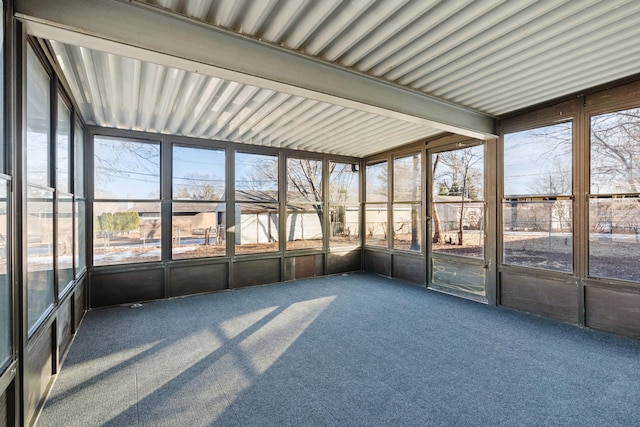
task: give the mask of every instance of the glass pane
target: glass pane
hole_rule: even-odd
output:
[[[393,214],[394,248],[399,249],[415,251],[420,251],[422,239],[421,232],[421,205],[417,203],[411,204],[394,204],[393,209]]]
[[[236,204],[235,215],[235,254],[241,254],[271,252],[279,251],[278,236],[279,219],[278,212],[278,205],[271,203],[247,203],[243,204]]]
[[[322,161],[318,160],[294,158],[287,158],[287,201],[322,202],[323,198],[322,187]]]
[[[330,162],[329,171],[330,169],[329,184],[329,193],[330,203],[334,204],[359,203],[359,172],[356,164]]]
[[[444,253],[454,255],[480,258],[484,257],[484,202],[473,202],[463,203],[456,200],[449,203],[438,202],[433,205],[434,209],[431,222],[432,226],[432,252]]]
[[[277,156],[254,154],[237,152],[235,158],[236,167],[235,172],[235,192],[236,200],[245,201],[278,201],[278,160]]]
[[[57,130],[56,165],[56,188],[60,191],[70,193],[70,173],[69,175],[70,160],[69,156],[70,150],[71,125],[70,120],[70,111],[59,95],[57,103]]]
[[[572,195],[572,122],[566,122],[540,128],[504,135],[504,196],[533,195]]]
[[[298,205],[287,205],[287,211],[286,234],[286,249],[289,250],[319,248],[323,247],[322,221],[323,217],[322,205],[300,204]]]
[[[590,276],[603,277],[640,282],[640,228],[640,198],[632,198],[602,199],[590,199],[589,272]]]
[[[422,199],[421,188],[421,154],[417,153],[409,156],[396,158],[394,161],[394,201],[419,201]]]
[[[387,247],[387,227],[388,223],[387,208],[387,204],[367,204],[365,207],[365,223],[366,231],[365,244],[367,245]]]
[[[75,203],[75,219],[74,223],[75,231],[75,244],[74,248],[75,268],[75,275],[76,277],[83,271],[86,266],[86,220],[85,222],[86,214],[86,202],[83,200],[77,200]]]
[[[100,136],[96,136],[94,141],[95,193],[95,199],[160,199],[160,145],[156,143],[149,143],[126,139],[119,139]]]
[[[226,203],[173,203],[172,208],[172,255],[174,259],[197,258],[201,257],[222,256],[226,254],[225,236],[226,230]]]
[[[434,154],[432,158],[433,182],[434,187],[432,193],[433,201],[438,202],[461,201],[477,201],[484,200],[484,146],[475,146],[466,148]]]
[[[94,206],[94,265],[106,265],[158,261],[161,256],[160,248],[161,230],[161,203],[153,202],[123,203],[113,202],[96,202]]]
[[[640,108],[633,109],[595,116],[591,120],[591,194],[634,193],[640,192]]]
[[[51,116],[50,111],[50,79],[31,47],[27,46],[27,130],[26,149],[27,179],[29,183],[45,186],[49,186],[49,149]]]
[[[7,258],[8,252],[7,229],[7,182],[0,179],[0,278],[0,365],[3,365],[6,360],[10,357],[11,351],[11,298],[10,285],[8,279],[8,271]]]
[[[360,230],[359,226],[360,210],[359,206],[355,205],[330,205],[330,246],[332,247],[360,245]]]
[[[572,200],[558,200],[556,201],[541,201],[525,202],[515,201],[503,203],[503,226],[504,264],[568,272],[573,271],[572,210]]]
[[[387,201],[388,195],[388,170],[387,161],[376,163],[366,165],[366,202],[382,202]]]
[[[191,200],[224,200],[225,184],[225,150],[219,150],[174,146],[173,151],[173,198]]]
[[[73,200],[71,196],[59,196],[58,201],[57,230],[57,267],[58,289],[61,295],[65,288],[73,279]]]
[[[53,234],[53,194],[48,191],[28,186],[27,195],[27,210],[26,214],[27,222],[26,232],[27,256],[27,287],[28,325],[29,329],[36,324],[39,319],[54,302],[54,275]]]
[[[74,133],[75,155],[75,175],[74,194],[79,197],[84,197],[85,193],[85,187],[84,152],[84,133],[80,125],[76,123]]]

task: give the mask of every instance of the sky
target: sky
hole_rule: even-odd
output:
[[[536,129],[513,133],[504,135],[504,196],[513,196],[547,194],[549,190],[541,187],[541,183],[546,181],[550,175],[555,180],[560,179],[560,171],[566,171],[564,178],[571,180],[572,159],[571,154],[571,123],[563,123],[543,128],[553,133],[551,138],[543,136],[540,129]]]

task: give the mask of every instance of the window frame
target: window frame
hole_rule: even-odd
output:
[[[499,191],[497,203],[498,217],[498,263],[503,268],[532,270],[545,275],[552,275],[556,274],[572,276],[578,273],[579,268],[578,252],[576,248],[576,234],[580,234],[576,225],[578,220],[577,215],[577,200],[576,196],[580,182],[579,174],[580,170],[579,164],[581,153],[577,136],[581,125],[578,115],[578,110],[572,103],[552,107],[548,110],[534,115],[534,120],[527,116],[519,122],[505,126],[500,130],[500,148],[498,152],[498,163],[499,167],[498,186]],[[555,195],[549,194],[505,195],[505,136],[511,134],[525,132],[556,125],[569,122],[571,126],[569,133],[571,140],[569,145],[571,150],[570,170],[571,182],[571,194],[561,194]],[[570,250],[570,270],[565,270],[545,268],[506,262],[505,257],[505,210],[504,206],[508,203],[543,203],[569,201],[571,208],[571,235]],[[550,119],[548,115],[559,114],[558,118]]]
[[[223,258],[227,256],[227,234],[228,188],[228,149],[224,147],[202,145],[175,141],[170,144],[171,156],[170,179],[170,193],[171,247],[169,251],[170,260],[207,259]],[[178,197],[176,179],[183,180],[187,178],[186,176],[176,177],[176,149],[197,150],[215,152],[222,155],[222,185],[215,189],[220,193],[219,197],[208,198]],[[204,241],[200,244],[208,247],[194,255],[200,243],[193,243],[190,250],[179,250],[182,245],[181,227],[176,223],[185,221],[179,221],[180,214],[199,211],[194,217],[204,213],[213,213],[215,227],[197,227],[192,235],[203,236],[196,239]],[[206,222],[206,214],[201,217],[202,222]],[[188,205],[189,209],[181,210]],[[219,210],[222,205],[223,209]]]
[[[391,217],[391,241],[392,249],[396,251],[404,251],[412,253],[424,253],[423,236],[424,230],[423,219],[424,215],[423,208],[423,196],[425,192],[423,187],[424,165],[424,153],[420,150],[414,150],[416,151],[399,153],[392,156],[393,165],[392,170],[393,175],[391,196],[388,198],[391,205],[389,209]],[[398,161],[404,159],[409,159],[416,156],[418,157],[418,176],[412,175],[410,178],[417,181],[417,187],[413,190],[415,198],[398,198],[396,193],[398,189]],[[400,234],[396,225],[396,212],[408,207],[411,211],[411,231],[412,237],[410,247],[408,248],[399,247],[395,236]],[[414,226],[415,221],[416,233],[417,238],[413,238],[413,230]],[[416,242],[418,246],[414,247]],[[413,211],[417,209],[417,213]]]
[[[390,156],[386,155],[383,157],[373,158],[364,162],[364,184],[363,195],[364,199],[362,217],[362,236],[364,248],[373,248],[391,250],[393,241],[389,231],[389,224],[392,224],[392,214],[390,208],[390,199],[393,197],[392,188],[393,171],[391,170],[393,162],[390,160]],[[382,184],[386,179],[384,194],[376,194],[372,188],[370,191],[372,180],[369,171],[384,164],[386,165],[384,169],[385,177],[381,178],[377,184]],[[372,222],[372,227],[369,226],[370,222],[368,218],[373,216],[367,212],[378,211],[377,217],[383,215],[380,219],[385,221]],[[374,238],[376,229],[375,224],[379,224],[384,237],[381,239]]]
[[[286,252],[313,250],[324,250],[326,233],[325,226],[326,211],[325,204],[326,197],[325,182],[329,177],[325,177],[325,163],[322,157],[317,157],[309,153],[285,154],[285,166],[286,174],[284,178],[284,210],[280,215],[284,217],[285,233],[284,245]],[[291,172],[295,167],[289,163],[293,161],[302,161],[316,162],[314,169],[320,173],[320,182],[302,182],[303,186],[308,184],[312,187],[318,187],[312,195],[313,199],[307,197],[301,192],[300,198],[292,197],[297,191],[290,189],[290,185],[295,185]],[[320,238],[305,238],[305,230],[304,221],[310,217],[312,233],[319,229]],[[298,222],[297,214],[300,210],[302,214],[299,220],[303,225],[299,230],[294,224]],[[310,242],[310,246],[306,246],[306,242]],[[293,224],[294,231],[290,230]],[[314,226],[317,217],[318,221]],[[302,237],[297,240],[297,236]],[[320,215],[317,214],[320,209]],[[304,177],[309,180],[308,176]]]
[[[361,199],[360,195],[361,183],[360,164],[358,163],[332,159],[328,159],[327,190],[327,194],[325,202],[327,207],[328,223],[326,232],[328,243],[328,249],[332,250],[346,248],[358,248],[362,246],[362,225],[361,220],[362,216]],[[332,199],[332,182],[331,178],[333,171],[331,164],[347,166],[351,166],[351,173],[356,174],[356,178],[357,182],[355,186],[355,200],[346,200],[342,202]],[[351,222],[347,220],[348,212],[353,212],[354,208],[356,212],[357,230],[355,239],[344,244],[338,244],[333,235],[333,227],[334,223],[332,216],[337,215],[339,210],[344,210],[344,220],[343,230],[348,230],[347,236],[351,236],[351,228],[345,225]],[[345,189],[346,192],[349,193],[349,189]]]
[[[164,245],[163,241],[166,230],[165,229],[162,203],[164,187],[163,182],[164,155],[164,144],[159,134],[156,138],[147,138],[136,133],[122,132],[113,132],[103,129],[98,129],[90,134],[90,153],[84,154],[90,156],[91,187],[89,196],[91,221],[93,225],[91,228],[92,232],[91,245],[86,249],[91,251],[90,262],[90,267],[107,267],[123,265],[142,265],[160,262],[164,259]],[[95,150],[96,140],[101,138],[109,140],[124,141],[139,144],[155,145],[159,148],[157,157],[158,165],[157,186],[158,190],[157,198],[140,198],[96,197],[96,174],[95,161],[96,155]],[[123,262],[96,262],[96,250],[98,246],[96,242],[97,231],[95,225],[98,218],[96,206],[109,203],[116,204],[137,204],[141,207],[153,204],[157,205],[159,224],[159,237],[155,236],[154,230],[151,240],[157,240],[157,245],[151,245],[149,252],[153,252],[155,247],[159,247],[159,255],[148,259]],[[141,237],[143,247],[147,247],[147,240]],[[105,256],[109,256],[111,252],[106,251]]]
[[[273,150],[265,150],[240,147],[232,144],[233,158],[233,172],[234,178],[231,184],[233,189],[233,212],[234,239],[232,243],[233,247],[233,255],[241,257],[249,257],[263,255],[269,256],[281,253],[284,244],[281,238],[281,228],[284,212],[283,207],[285,190],[283,186],[286,178],[282,174],[284,165],[282,163],[285,158],[280,152]],[[238,191],[251,191],[242,187],[238,190],[238,165],[238,154],[254,157],[261,156],[275,161],[274,171],[277,175],[275,179],[276,188],[272,189],[273,179],[270,186],[264,192],[272,193],[271,197],[257,197],[252,200],[247,197],[238,198]],[[260,242],[260,236],[256,234],[256,242],[247,244],[263,245],[253,250],[243,247],[242,241],[243,217],[243,208],[260,206],[262,205],[263,214],[267,215],[267,232],[266,236],[267,242]],[[274,221],[276,225],[275,233],[272,232],[271,225]],[[256,223],[261,220],[256,212]],[[273,222],[272,217],[274,211],[277,216]]]
[[[453,144],[448,141],[441,146],[435,147],[429,150],[428,166],[430,183],[429,187],[430,191],[428,204],[429,214],[429,220],[427,234],[428,244],[431,260],[449,258],[466,263],[474,263],[483,262],[488,255],[487,250],[488,239],[485,234],[487,227],[487,201],[490,197],[487,191],[487,142],[472,139],[470,140],[461,140]],[[480,152],[480,157],[482,161],[479,166],[482,172],[480,198],[476,200],[463,200],[462,194],[448,197],[460,197],[461,199],[436,201],[436,196],[440,195],[438,191],[433,188],[436,183],[436,176],[434,176],[434,157],[444,153],[454,152],[466,149],[473,149],[478,148]],[[478,236],[480,244],[478,246],[480,253],[476,255],[451,252],[434,249],[434,246],[439,243],[434,242],[434,209],[437,210],[439,220],[444,223],[444,218],[440,217],[439,206],[449,206],[451,205],[461,205],[467,207],[467,215],[474,205],[481,205],[481,214],[478,219]],[[444,234],[442,238],[445,244],[455,244],[453,237],[449,235],[449,241]],[[456,226],[460,221],[456,219]]]
[[[618,203],[615,201],[635,200],[640,202],[640,188],[635,191],[616,191],[594,192],[592,184],[593,180],[593,126],[592,122],[595,117],[615,114],[631,110],[640,110],[640,103],[626,101],[621,104],[612,106],[608,104],[602,108],[592,109],[587,112],[585,120],[588,134],[586,152],[587,150],[588,162],[585,166],[587,179],[585,184],[587,197],[586,208],[586,239],[587,244],[586,253],[586,278],[596,280],[614,281],[634,285],[640,285],[640,279],[634,280],[630,278],[610,276],[605,274],[599,275],[591,273],[594,263],[592,259],[592,251],[594,247],[592,243],[592,231],[591,227],[592,217],[592,203],[598,203],[605,200],[614,203]],[[637,147],[640,151],[640,142]],[[613,235],[613,226],[611,232]]]

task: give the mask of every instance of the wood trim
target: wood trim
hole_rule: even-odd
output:
[[[580,112],[582,99],[575,99],[567,101],[538,110],[528,112],[522,115],[512,117],[502,120],[498,124],[498,133],[501,137],[506,133],[527,130],[572,119]]]
[[[616,111],[640,106],[640,80],[635,82],[613,87],[585,96],[584,101],[584,107],[586,112],[593,114]]]
[[[501,273],[500,300],[503,306],[542,316],[559,320],[567,323],[578,324],[578,286],[573,280],[567,281],[545,278],[541,276]]]
[[[632,292],[624,290],[592,287],[585,287],[585,294],[586,318],[585,320],[586,326],[596,329],[640,339],[640,313],[637,308],[640,304],[640,292]]]

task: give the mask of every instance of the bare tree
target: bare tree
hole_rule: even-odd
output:
[[[592,117],[591,128],[591,176],[594,189],[599,192],[599,187],[603,187],[604,192],[614,193],[619,192],[638,192],[640,184],[640,108]]]
[[[287,194],[290,201],[299,201],[303,203],[308,203],[310,202],[318,217],[321,225],[323,220],[323,207],[322,203],[323,199],[322,180],[322,161],[309,159],[297,158],[289,158],[287,164]]]
[[[346,212],[348,204],[359,204],[358,169],[356,164],[329,162],[329,197],[331,221],[331,232],[330,236],[335,237],[339,236],[348,237],[351,235],[351,229],[347,225],[347,216]]]
[[[358,194],[349,194],[350,191],[359,191],[359,188],[353,188],[354,179],[358,176],[358,171],[356,165],[347,163],[341,164],[333,162],[330,162],[329,167],[330,202],[337,204],[345,203],[349,200],[358,199]]]
[[[640,191],[640,108],[627,110],[595,116],[591,118],[591,192],[601,194],[623,194],[627,193],[636,194]],[[635,242],[640,241],[640,221],[638,216],[640,199],[627,199],[611,200],[604,204],[605,208],[599,204],[596,214],[597,218],[592,218],[591,221],[599,232],[628,234],[635,233]]]
[[[302,158],[289,158],[287,164],[287,196],[289,202],[297,202],[301,204],[310,204],[315,211],[321,223],[323,219],[323,211],[322,160]],[[329,177],[332,188],[339,189],[330,195],[331,203],[345,202],[349,197],[349,192],[354,174],[358,172],[350,164],[340,165],[332,162],[329,166]],[[251,179],[255,191],[264,191],[263,183],[278,182],[278,175],[277,164],[269,159],[257,164],[253,172]]]
[[[411,243],[410,250],[420,250],[420,243],[418,240],[418,225],[420,220],[418,207],[415,203],[411,205]],[[420,201],[422,196],[420,189],[421,189],[420,181],[422,178],[420,172],[411,180],[412,186],[412,192],[414,196],[414,201]],[[420,155],[414,155],[412,158],[414,171],[421,171],[420,159],[421,159]]]
[[[97,172],[96,176],[97,180],[122,179],[139,183],[152,183],[159,182],[160,170],[160,148],[158,144],[144,143],[124,139],[120,140],[111,140],[102,141],[96,138],[96,143],[94,161],[94,167]],[[96,191],[99,186],[104,186],[109,183],[96,181]]]
[[[418,152],[404,157],[394,159],[394,175],[393,202],[410,202],[410,240],[409,249],[414,250],[420,250],[419,232],[420,211],[418,202],[422,199],[421,188],[422,171],[421,156]],[[394,213],[394,226],[395,232],[404,231],[406,224],[404,218],[400,224],[395,224],[396,221]]]
[[[432,203],[432,210],[433,232],[432,243],[443,243],[443,230],[439,214],[435,203]],[[438,168],[440,161],[440,153],[437,153],[433,161],[432,176],[432,181],[433,185],[432,192],[432,201],[437,193],[438,195],[440,191],[436,191],[436,179],[438,172]]]
[[[477,198],[478,187],[482,187],[482,173],[478,163],[482,166],[483,155],[481,150],[476,147],[470,147],[459,149],[440,153],[440,162],[447,167],[440,175],[441,178],[445,178],[449,183],[449,195],[454,196],[460,196],[460,208],[458,222],[458,245],[464,245],[464,233],[465,203],[473,198]]]
[[[207,174],[193,173],[180,178],[180,184],[177,185],[174,183],[176,191],[175,198],[197,200],[219,200],[222,194],[220,190],[224,190],[223,180],[213,175]]]
[[[558,196],[571,194],[572,190],[571,165],[564,162],[560,159],[554,158],[544,172],[537,177],[531,190],[533,194],[543,194],[549,196]],[[550,234],[554,228],[563,230],[572,223],[572,216],[571,205],[560,200],[545,202],[543,205],[548,217],[548,227],[540,226],[540,230],[547,228]],[[553,226],[555,221],[558,226]]]
[[[252,192],[262,200],[276,201],[278,189],[278,162],[277,157],[271,156],[260,156],[252,165],[252,171],[243,177],[242,185],[237,185],[241,182],[236,178],[236,191],[243,190]]]

